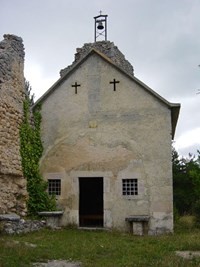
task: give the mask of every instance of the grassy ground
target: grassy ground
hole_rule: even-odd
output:
[[[172,267],[181,266],[179,267],[200,266],[200,258],[189,260],[183,259],[175,255],[175,251],[180,250],[200,251],[200,230],[191,228],[189,224],[183,222],[179,226],[174,235],[136,237],[132,235],[115,232],[97,231],[84,231],[73,229],[65,229],[57,231],[53,231],[46,229],[41,231],[23,235],[9,236],[0,236],[0,267],[20,267],[31,266],[32,262],[46,261],[52,259],[64,259],[72,261],[81,261],[84,267],[129,267],[133,266],[142,267],[148,266],[157,267],[167,266]],[[35,247],[30,247],[30,243],[38,245]]]

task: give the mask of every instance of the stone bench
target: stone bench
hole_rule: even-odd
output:
[[[54,229],[59,227],[60,225],[59,226],[60,219],[63,214],[63,211],[44,211],[42,212],[38,212],[38,216],[39,215],[43,217],[46,217],[46,226],[47,226]]]
[[[134,235],[144,235],[148,233],[148,224],[150,217],[146,215],[136,215],[134,216],[130,216],[125,218],[125,221],[129,223],[130,223],[131,229]]]

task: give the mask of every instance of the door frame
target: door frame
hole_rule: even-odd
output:
[[[78,217],[79,227],[104,227],[104,177],[100,176],[82,176],[78,177],[78,189],[79,187],[78,193],[79,197],[78,208]],[[93,211],[90,215],[90,213],[86,214],[85,215],[80,213],[81,212],[80,208],[81,196],[81,180],[83,183],[84,179],[88,179],[87,183],[89,183],[89,180],[95,179],[101,179],[102,183],[101,186],[102,184],[101,193],[100,191],[102,198],[102,208],[101,213],[97,214],[93,213]]]

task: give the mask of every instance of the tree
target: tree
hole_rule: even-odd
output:
[[[30,85],[29,80],[28,82],[25,78],[25,90],[26,98],[29,102],[30,107],[32,107],[34,104],[34,99],[35,95],[31,93],[32,89],[32,87]]]
[[[178,211],[180,215],[187,214],[194,214],[198,201],[200,205],[200,155],[198,150],[199,155],[197,160],[191,153],[188,158],[180,158],[176,150],[173,147],[172,152],[173,174],[173,186],[174,206]]]

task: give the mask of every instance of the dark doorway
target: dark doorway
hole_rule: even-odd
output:
[[[79,178],[79,225],[82,227],[103,227],[103,178],[101,177],[93,177],[91,178]]]

